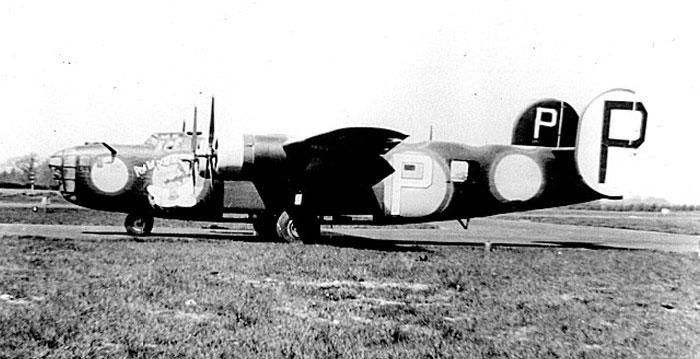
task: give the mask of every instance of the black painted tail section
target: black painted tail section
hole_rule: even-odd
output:
[[[566,102],[557,100],[550,99],[540,101],[527,108],[519,117],[514,127],[512,141],[513,145],[544,147],[563,148],[573,148],[576,144],[576,139],[579,117],[574,108]]]

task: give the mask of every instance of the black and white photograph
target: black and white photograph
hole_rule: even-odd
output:
[[[0,142],[0,358],[700,358],[700,184],[697,101],[700,97],[700,33],[695,5],[682,1],[651,2],[461,1],[131,1],[7,1],[0,4],[0,126],[5,130]]]

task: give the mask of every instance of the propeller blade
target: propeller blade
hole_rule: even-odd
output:
[[[209,178],[210,189],[213,189],[214,166],[214,158],[213,156],[209,158],[208,159],[207,163],[208,165],[208,169],[209,175],[208,180]]]
[[[193,161],[192,164],[192,171],[193,189],[193,193],[195,192],[196,184],[196,172],[197,170],[195,164],[196,161]]]
[[[209,139],[208,144],[209,142],[210,151],[214,150],[213,149],[214,136],[215,124],[215,116],[214,97],[212,97],[210,121],[209,135]]]
[[[209,175],[208,177],[210,186],[213,190],[213,179],[215,171],[215,161],[217,161],[216,147],[218,147],[218,140],[215,147],[215,100],[213,96],[212,97],[209,134],[208,141],[208,149],[207,164]]]
[[[195,107],[194,112],[193,128],[191,140],[191,146],[193,154],[196,154],[197,142],[198,141],[197,134],[197,107]]]
[[[198,139],[197,136],[197,108],[195,105],[194,111],[194,115],[193,126],[191,146],[192,148],[193,158],[191,166],[193,185],[193,191],[195,186],[196,188],[197,167],[195,163],[198,163],[198,158],[196,154],[197,144]]]

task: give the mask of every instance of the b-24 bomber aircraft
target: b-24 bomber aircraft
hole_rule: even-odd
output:
[[[206,138],[197,131],[196,108],[192,132],[155,133],[143,145],[121,145],[94,143],[62,150],[51,157],[50,166],[62,195],[70,202],[93,209],[126,213],[125,229],[129,234],[138,236],[151,234],[155,217],[224,222],[232,215],[251,222],[259,236],[289,242],[312,241],[320,235],[320,223],[344,223],[353,218],[365,218],[376,224],[414,223],[431,221],[464,220],[503,213],[567,205],[601,199],[620,199],[614,186],[622,171],[619,165],[645,141],[648,114],[644,105],[631,90],[615,89],[599,95],[587,107],[580,118],[572,106],[560,100],[542,100],[528,107],[515,123],[511,145],[468,146],[460,143],[433,141],[412,144],[402,142],[408,136],[390,129],[357,127],[340,129],[300,140],[281,135],[253,135],[227,132],[215,138],[213,98],[209,132]]]

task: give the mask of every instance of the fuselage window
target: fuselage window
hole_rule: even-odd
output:
[[[423,163],[404,163],[403,168],[402,174],[402,178],[407,179],[422,179],[424,171],[423,170]]]
[[[451,175],[451,182],[465,182],[468,178],[469,166],[468,162],[464,161],[453,160],[450,165]]]

